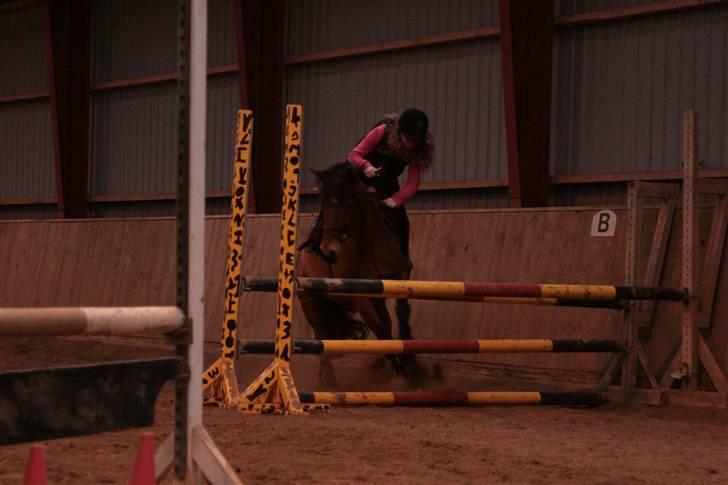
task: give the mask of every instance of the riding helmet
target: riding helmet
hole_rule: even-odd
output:
[[[417,144],[421,144],[426,143],[429,124],[427,115],[422,111],[415,108],[404,110],[399,117],[398,121],[400,132],[413,142]]]

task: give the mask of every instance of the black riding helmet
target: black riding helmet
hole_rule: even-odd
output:
[[[429,124],[427,115],[422,111],[415,108],[405,110],[399,117],[398,122],[400,132],[408,139],[417,144],[422,144],[426,143]]]

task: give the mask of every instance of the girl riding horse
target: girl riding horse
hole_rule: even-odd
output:
[[[302,245],[296,272],[297,276],[378,279],[409,279],[412,266],[409,257],[409,222],[403,204],[413,196],[419,186],[421,171],[431,164],[433,149],[432,137],[428,132],[428,119],[422,111],[411,109],[398,116],[389,116],[371,130],[350,153],[348,163],[341,163],[316,173],[321,187],[321,211],[307,239]],[[333,338],[340,339],[365,337],[369,328],[380,339],[392,339],[391,320],[383,299],[348,297],[332,297],[322,294],[301,293],[299,299],[308,321],[319,339]],[[410,307],[405,298],[396,303],[400,339],[412,339],[409,323]],[[413,361],[412,356],[389,356],[396,370],[402,374]],[[320,373],[322,380],[334,382],[333,369],[327,357],[322,355]],[[397,178],[407,167],[408,171],[406,185],[400,189]],[[365,325],[354,317],[355,312],[359,313]]]

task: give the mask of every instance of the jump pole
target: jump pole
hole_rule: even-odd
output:
[[[309,354],[313,355],[332,354],[365,354],[378,355],[419,354],[514,353],[618,353],[626,350],[621,342],[606,340],[560,340],[538,339],[509,339],[487,340],[479,340],[294,340],[293,345],[294,354]],[[240,342],[240,354],[271,354],[274,350],[274,340],[252,340]]]
[[[375,406],[411,406],[415,407],[454,406],[515,405],[545,405],[594,406],[602,404],[607,401],[601,393],[590,392],[467,392],[445,391],[445,392],[321,392],[300,393],[301,401],[307,404],[354,406],[370,405]]]
[[[177,307],[149,306],[151,307],[69,307],[27,308],[0,308],[0,337],[85,335],[131,335],[164,334],[173,332],[183,327],[185,323],[185,313]]]
[[[683,290],[668,288],[634,287],[605,285],[496,283],[478,282],[400,280],[318,278],[297,278],[298,289],[303,291],[341,296],[362,296],[374,298],[399,298],[468,301],[490,301],[495,303],[568,304],[572,302],[611,302],[619,300],[634,300],[683,301],[686,296]],[[274,291],[273,280],[269,278],[245,278],[245,288],[250,291]]]

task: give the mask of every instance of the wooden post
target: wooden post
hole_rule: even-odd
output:
[[[641,226],[640,222],[641,218],[640,201],[638,194],[638,189],[635,182],[631,182],[628,187],[626,252],[625,267],[625,286],[632,286],[636,285],[636,263],[640,245],[641,235],[639,230]],[[635,320],[635,315],[638,305],[635,301],[629,301],[623,313],[624,336],[627,346],[628,354],[622,365],[621,386],[623,393],[636,386],[637,358],[638,329]]]

